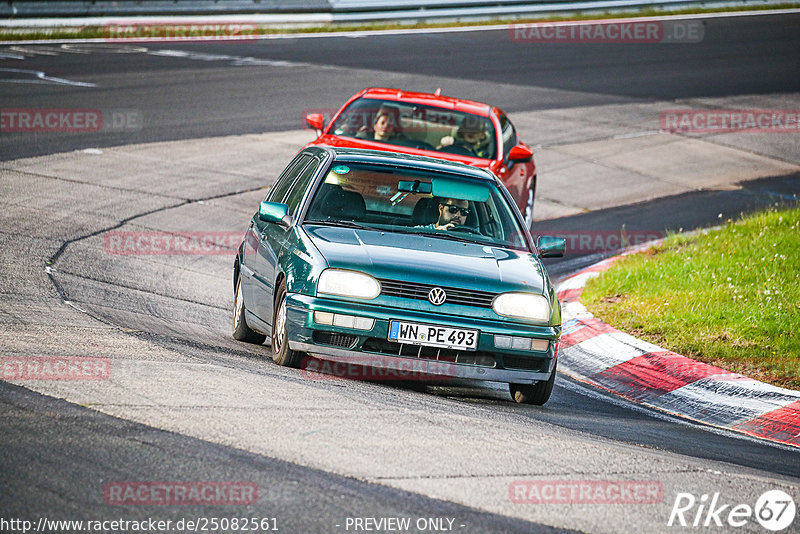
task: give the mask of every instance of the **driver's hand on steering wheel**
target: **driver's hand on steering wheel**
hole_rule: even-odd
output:
[[[443,225],[435,225],[435,229],[440,230],[450,230],[456,226],[458,226],[454,223],[451,222]]]

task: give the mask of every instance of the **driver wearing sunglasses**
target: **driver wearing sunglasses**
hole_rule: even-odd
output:
[[[438,207],[439,216],[437,222],[424,226],[439,230],[449,230],[456,226],[461,226],[465,224],[466,220],[470,213],[469,204],[467,200],[448,198],[444,198],[440,200]]]

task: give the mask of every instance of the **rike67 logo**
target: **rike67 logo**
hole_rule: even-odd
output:
[[[770,490],[760,496],[753,507],[747,504],[735,504],[725,503],[717,492],[712,495],[704,494],[698,497],[690,493],[678,493],[675,500],[667,525],[696,529],[700,527],[743,527],[755,520],[764,528],[774,532],[783,531],[793,524],[796,514],[796,506],[792,497],[782,490]]]

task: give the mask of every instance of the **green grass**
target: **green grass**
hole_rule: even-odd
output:
[[[419,29],[508,24],[520,24],[538,22],[550,22],[580,20],[589,20],[613,18],[627,18],[672,15],[788,9],[800,7],[800,3],[789,2],[784,4],[710,8],[691,8],[675,10],[668,10],[651,8],[630,12],[604,13],[581,13],[562,16],[547,16],[513,19],[492,19],[475,21],[402,23],[384,22],[365,23],[357,25],[341,24],[332,24],[296,27],[286,26],[268,26],[260,27],[257,33],[261,35],[302,33],[341,32],[400,29]],[[108,36],[105,27],[88,26],[79,28],[57,28],[41,30],[21,29],[17,30],[7,29],[0,29],[0,41],[84,39],[102,39]]]
[[[720,229],[694,235],[672,235],[661,246],[622,258],[608,271],[588,283],[580,299],[594,315],[622,330],[683,355],[784,387],[800,389],[800,208],[782,211],[772,210],[730,221]]]

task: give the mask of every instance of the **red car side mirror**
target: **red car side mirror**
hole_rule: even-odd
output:
[[[320,134],[322,130],[324,125],[324,119],[322,114],[318,113],[312,113],[306,115],[306,122],[308,126],[315,130]]]
[[[511,148],[509,152],[509,161],[516,162],[523,162],[532,160],[533,154],[532,150],[528,147],[522,144],[519,144]]]

